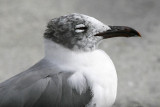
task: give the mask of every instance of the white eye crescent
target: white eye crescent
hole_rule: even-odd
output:
[[[83,24],[79,24],[75,26],[75,32],[77,33],[81,33],[87,30],[87,27]]]
[[[85,31],[85,30],[76,29],[75,32],[77,33],[81,33]]]
[[[84,27],[87,27],[83,24],[79,24],[75,26],[76,29]]]

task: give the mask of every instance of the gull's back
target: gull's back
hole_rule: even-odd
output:
[[[81,94],[81,95],[76,91],[70,87],[67,81],[67,79],[71,76],[73,72],[69,71],[67,72],[63,72],[58,68],[46,60],[44,59],[29,69],[15,76],[0,84],[0,107],[85,107],[89,102],[91,98],[91,92],[89,88],[89,86],[86,92]]]

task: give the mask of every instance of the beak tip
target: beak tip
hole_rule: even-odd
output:
[[[130,31],[128,31],[132,34],[130,36],[132,37],[133,34],[133,37],[141,37],[141,34],[137,31],[134,29],[130,28]]]
[[[136,35],[138,37],[142,37],[140,33],[138,31]]]
[[[143,37],[139,34],[135,34],[137,35],[131,36],[132,37]]]

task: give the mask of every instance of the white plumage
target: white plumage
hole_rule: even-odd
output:
[[[68,49],[58,44],[48,40],[45,40],[46,56],[45,58],[51,62],[55,65],[55,64],[65,72],[70,71],[75,71],[75,72],[68,80],[69,83],[72,88],[76,89],[76,91],[80,93],[80,94],[86,91],[86,87],[88,84],[92,91],[93,97],[91,101],[87,107],[92,107],[95,103],[97,107],[107,107],[111,106],[114,102],[116,97],[117,85],[117,77],[115,68],[109,56],[103,51],[98,49],[93,51],[87,52],[75,52]]]

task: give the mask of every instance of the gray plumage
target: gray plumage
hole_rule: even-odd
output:
[[[86,103],[87,105],[91,98],[91,92],[89,88],[89,86],[86,93],[82,93],[81,95],[78,93],[68,85],[67,80],[72,74],[74,72],[68,71],[70,72],[61,72],[61,70],[55,66],[54,66],[49,62],[45,60],[41,60],[41,61],[26,71],[19,74],[0,84],[0,107],[85,107]]]
[[[92,21],[93,19],[85,15],[79,14],[74,13],[69,15],[58,17],[60,18],[55,18],[48,22],[47,28],[44,34],[44,36],[45,38],[53,41],[59,44],[61,44],[66,47],[70,49],[75,49],[75,48],[80,50],[84,50],[86,51],[95,49],[96,44],[103,39],[102,37],[98,36],[93,36],[100,32],[107,30],[105,25],[104,24],[99,22],[99,24],[102,26],[98,26],[94,23],[92,23]],[[81,25],[81,24],[85,26],[79,28],[76,28],[76,25]],[[84,30],[84,32],[81,32],[81,33],[74,31],[78,29],[79,30]]]

